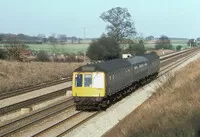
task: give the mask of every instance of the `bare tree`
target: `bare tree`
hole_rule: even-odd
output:
[[[62,34],[58,35],[58,41],[62,44],[66,42],[67,40],[67,36],[65,34]]]
[[[38,34],[38,36],[37,36],[42,43],[46,43],[47,41],[47,39],[45,35],[43,34]]]
[[[112,37],[114,39],[118,42],[122,42],[125,38],[130,38],[136,35],[136,33],[133,20],[131,19],[131,15],[126,8],[116,7],[117,8],[113,8],[107,11],[102,13],[100,17],[102,20],[109,23],[107,26],[108,36]]]
[[[3,34],[0,34],[0,42],[3,41]]]
[[[52,35],[48,37],[48,41],[53,45],[56,45],[57,43],[56,35],[54,34],[52,34]]]
[[[73,44],[77,39],[74,35],[71,39],[71,43]]]
[[[150,40],[153,40],[154,38],[155,37],[151,35],[149,36],[148,36],[144,39],[148,41]]]
[[[163,35],[156,41],[155,45],[155,49],[172,49],[172,45],[170,40],[167,36]]]
[[[6,42],[8,43],[4,46],[6,50],[8,53],[8,58],[11,60],[16,60],[23,61],[25,53],[25,52],[28,48],[29,47],[24,44],[18,41],[14,38],[10,38],[9,42]]]

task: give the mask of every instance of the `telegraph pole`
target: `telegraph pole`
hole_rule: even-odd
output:
[[[84,48],[84,63],[86,63],[86,52]]]
[[[84,48],[84,64],[86,61],[86,52]],[[83,27],[84,31],[84,40],[85,42],[86,35],[85,31],[85,27]]]
[[[86,28],[84,26],[84,41],[86,37],[86,30],[85,32]]]

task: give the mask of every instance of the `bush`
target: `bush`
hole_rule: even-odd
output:
[[[43,51],[40,51],[37,55],[37,60],[39,61],[46,62],[50,61],[49,57],[47,53]]]
[[[155,48],[156,50],[161,49],[172,49],[172,45],[170,39],[166,36],[164,35],[162,36],[157,40],[155,44]]]
[[[0,59],[6,59],[8,54],[4,49],[0,49]]]
[[[133,42],[130,44],[129,45],[128,49],[127,49],[123,52],[128,53],[129,53],[133,55],[136,54],[134,55],[139,55],[144,54],[146,50],[145,49],[144,44],[142,40],[140,40],[139,43],[133,43]]]
[[[104,36],[101,37],[101,38],[96,41],[93,41],[90,45],[87,51],[87,56],[92,60],[108,60],[118,58],[120,57],[120,54],[121,50],[119,44],[118,45],[117,41],[110,37]]]
[[[28,46],[22,43],[21,42],[14,39],[11,39],[9,42],[4,45],[4,49],[5,47],[7,54],[8,52],[8,57],[10,60],[14,60],[23,61],[23,60],[25,56],[25,50],[26,52],[29,48]]]
[[[180,45],[179,44],[176,48],[177,51],[181,50],[182,46]]]

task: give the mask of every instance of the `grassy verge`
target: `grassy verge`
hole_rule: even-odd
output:
[[[188,65],[173,75],[171,75],[169,79],[163,86],[156,89],[157,91],[150,99],[140,106],[137,110],[133,112],[124,119],[120,121],[118,125],[110,131],[103,136],[106,137],[112,136],[119,137],[123,136],[132,137],[130,136],[139,137],[187,137],[191,136],[191,137],[200,135],[200,74],[200,59]]]
[[[83,64],[84,63],[58,63],[50,62],[46,63],[40,62],[31,62],[27,63],[10,61],[6,61],[0,60],[0,92],[5,92],[11,90],[18,89],[23,87],[30,86],[42,83],[48,81],[55,80],[71,74],[74,69]]]

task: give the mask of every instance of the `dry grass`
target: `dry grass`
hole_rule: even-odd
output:
[[[187,66],[175,74],[170,76],[170,78],[163,86],[158,88],[156,93],[148,100],[143,104],[135,111],[123,120],[114,128],[111,131],[104,135],[105,137],[110,136],[120,137],[123,136],[132,137],[130,136],[139,137],[181,137],[198,136],[200,132],[200,60],[192,63]]]
[[[10,61],[6,61],[0,60],[0,92],[5,92],[11,90],[18,89],[23,87],[30,86],[43,83],[43,82],[55,80],[71,74],[74,69],[83,64],[84,63],[56,63],[50,62],[46,63],[38,62],[31,62],[27,63]]]

